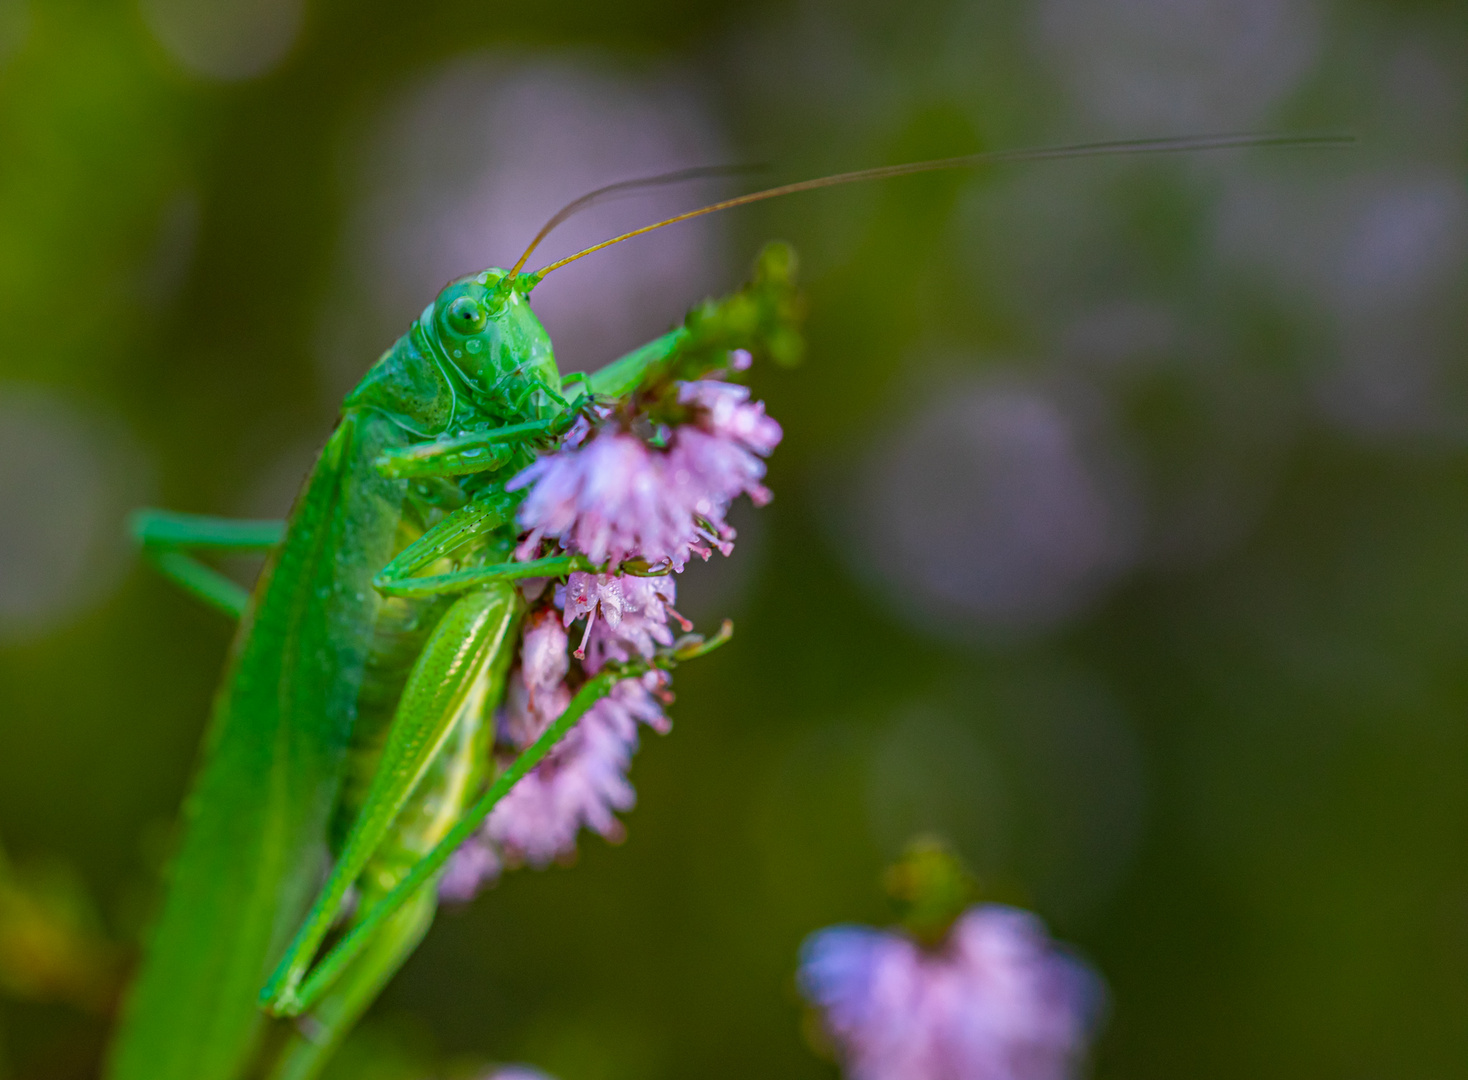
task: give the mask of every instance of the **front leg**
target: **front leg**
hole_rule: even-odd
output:
[[[380,473],[391,478],[406,478],[430,476],[454,477],[499,469],[509,461],[520,444],[554,435],[560,417],[554,417],[482,430],[464,432],[409,446],[387,450],[375,460],[374,465]]]
[[[596,569],[589,561],[578,555],[563,555],[523,562],[508,562],[468,568],[432,575],[414,576],[427,566],[490,540],[513,518],[519,499],[498,489],[455,511],[398,554],[373,580],[374,587],[385,596],[420,597],[448,595],[524,578],[559,576],[577,570]]]
[[[521,412],[536,392],[543,392],[549,400],[556,404],[561,412],[565,412],[571,409],[571,403],[556,390],[539,377],[535,377],[528,381],[520,394],[510,400],[510,408],[515,412]]]
[[[605,568],[598,566],[579,554],[562,554],[521,562],[507,562],[467,568],[442,574],[419,577],[389,577],[384,574],[374,579],[374,586],[382,595],[416,598],[453,594],[494,584],[534,578],[560,577],[576,571],[605,572]]]

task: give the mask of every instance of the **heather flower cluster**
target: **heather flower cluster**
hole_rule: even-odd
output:
[[[520,524],[529,531],[531,547],[543,538],[554,539],[564,551],[582,554],[598,565],[636,559],[682,571],[691,552],[707,560],[714,548],[728,555],[735,535],[724,518],[732,501],[743,493],[762,506],[771,498],[763,483],[764,461],[783,437],[779,425],[765,414],[763,402],[750,403],[747,387],[711,380],[679,383],[676,402],[692,413],[690,422],[676,425],[663,448],[653,446],[625,426],[610,424],[584,441],[542,457],[507,484],[508,489],[530,488],[520,512]]]
[[[439,886],[446,899],[467,900],[508,867],[527,865],[538,868],[574,857],[578,832],[585,827],[616,843],[624,831],[614,812],[632,809],[636,796],[625,775],[638,745],[640,724],[665,734],[671,726],[661,707],[667,698],[667,673],[656,670],[617,682],[609,695],[596,704],[534,770],[519,781],[492,810],[482,829],[455,853]],[[542,735],[570,703],[571,654],[566,626],[577,617],[577,608],[565,598],[574,593],[574,585],[556,590],[557,603],[532,614],[521,643],[519,664],[513,669],[496,728],[499,756],[505,765]],[[592,675],[607,660],[651,655],[655,646],[673,640],[665,624],[665,605],[634,610],[624,608],[616,622],[605,616],[594,634],[582,670]],[[640,594],[639,579],[615,576],[597,586],[607,592]],[[672,597],[673,584],[668,580],[655,595]]]
[[[1103,999],[1102,982],[1086,965],[1056,948],[1035,916],[1003,905],[981,904],[965,910],[936,949],[927,949],[904,933],[857,926],[835,926],[812,935],[803,946],[799,980],[802,993],[818,1010],[851,1080],[1068,1080],[1079,1066]]]
[[[535,598],[495,727],[496,755],[503,766],[535,742],[565,710],[580,683],[609,665],[646,661],[675,643],[673,624],[684,632],[693,628],[675,609],[676,579],[692,554],[707,560],[715,549],[728,555],[736,535],[724,518],[732,501],[746,493],[760,506],[769,500],[763,460],[781,440],[781,428],[743,386],[706,379],[672,383],[647,406],[599,407],[583,415],[559,443],[506,484],[507,491],[527,491],[517,519],[524,533],[516,557],[534,559],[548,541],[599,566],[600,571],[576,572]],[[636,795],[626,776],[643,726],[664,734],[671,725],[662,708],[671,700],[667,673],[655,668],[617,682],[533,771],[520,780],[492,810],[481,830],[454,854],[439,885],[445,899],[468,899],[507,868],[526,865],[538,868],[575,857],[577,835],[584,827],[616,843],[625,833],[615,813],[632,808]],[[730,366],[747,367],[747,354],[735,355]]]

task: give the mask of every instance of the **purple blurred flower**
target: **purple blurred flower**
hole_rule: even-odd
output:
[[[526,683],[526,669],[522,666],[509,674],[509,683],[505,688],[505,703],[499,713],[497,734],[500,741],[522,750],[535,741],[571,703],[571,688],[559,679],[551,684],[532,687]],[[561,642],[565,642],[565,632],[556,620],[556,630],[561,631]]]
[[[608,696],[596,704],[534,770],[520,780],[491,812],[483,828],[456,850],[440,882],[439,892],[446,900],[465,901],[496,880],[504,867],[526,864],[539,868],[574,854],[579,829],[590,828],[615,844],[625,833],[613,812],[629,810],[635,803],[635,792],[625,776],[638,745],[639,721],[664,734],[671,728],[658,700],[668,676],[661,671],[619,681]],[[531,692],[519,670],[512,675],[505,708],[500,719],[500,736],[520,750],[528,746],[564,711],[572,695],[563,682]]]
[[[713,545],[728,555],[734,534],[724,520],[730,502],[746,492],[760,506],[771,498],[762,482],[766,457],[783,437],[779,425],[765,414],[763,403],[748,403],[748,388],[707,380],[680,384],[678,401],[692,410],[692,421],[674,428],[667,450],[653,449],[628,432],[606,428],[581,444],[580,439],[539,459],[506,484],[509,491],[531,486],[518,518],[531,535],[526,551],[543,537],[554,537],[564,549],[579,552],[598,563],[636,558],[682,570],[690,551],[708,559]]]
[[[665,677],[660,671],[639,677],[620,681],[609,695],[592,708],[536,769],[522,779],[495,807],[485,824],[484,835],[507,862],[541,867],[574,853],[577,832],[584,826],[617,843],[625,832],[613,812],[631,809],[636,795],[625,775],[638,744],[638,721],[664,733],[670,726],[654,694]]]
[[[762,483],[765,457],[781,442],[782,431],[744,386],[708,380],[676,384],[676,400],[683,422],[670,429],[653,424],[666,435],[666,448],[653,446],[620,427],[610,406],[582,415],[553,452],[545,454],[506,485],[508,490],[530,487],[518,517],[529,534],[517,548],[516,558],[529,558],[547,536],[598,563],[637,559],[681,571],[691,552],[707,559],[715,546],[728,555],[735,534],[724,519],[731,501],[745,493],[762,506],[771,496]],[[624,831],[614,812],[631,808],[636,795],[625,774],[638,744],[639,722],[665,733],[669,725],[659,702],[670,700],[663,672],[618,681],[611,694],[591,709],[555,748],[494,807],[483,828],[454,854],[440,882],[440,894],[449,899],[467,899],[509,865],[541,866],[574,853],[577,834],[584,826],[615,842]],[[555,610],[545,606],[527,619],[518,666],[511,672],[496,731],[498,745],[524,750],[563,712],[572,698],[567,629],[579,618],[586,622],[575,654],[583,673],[594,676],[607,663],[646,659],[674,641],[669,619],[692,628],[672,607],[677,589],[671,576],[575,572],[554,593]],[[748,367],[748,353],[730,355],[735,369]]]
[[[835,926],[812,935],[803,946],[799,982],[805,997],[817,1006],[853,1080],[1065,1080],[1077,1070],[1105,992],[1098,976],[1088,967],[1055,947],[1037,917],[1002,905],[976,905],[961,916],[938,951],[928,951],[901,933],[854,926]]]
[[[569,671],[568,644],[567,634],[552,610],[543,609],[530,616],[524,631],[521,649],[523,682],[531,692],[549,690],[563,681]]]
[[[679,402],[703,410],[697,422],[711,434],[740,443],[748,450],[767,457],[780,442],[783,434],[780,425],[766,414],[763,402],[748,403],[749,391],[745,386],[712,380],[681,383],[679,387]]]
[[[502,872],[502,863],[498,854],[477,833],[464,842],[449,859],[439,881],[438,892],[442,900],[463,904],[474,898],[481,889],[495,883]]]

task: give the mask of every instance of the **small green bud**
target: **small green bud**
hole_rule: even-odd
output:
[[[786,284],[793,282],[798,268],[798,259],[794,249],[789,243],[781,241],[771,241],[764,246],[757,258],[755,276],[757,282],[778,282]]]
[[[669,657],[673,662],[685,661],[706,655],[723,645],[732,637],[733,629],[732,620],[724,619],[718,631],[712,637],[706,638],[698,634],[687,634],[679,638],[668,652]]]
[[[958,858],[937,837],[925,836],[912,840],[899,860],[885,872],[883,882],[886,891],[896,905],[901,923],[921,944],[933,946],[945,939],[951,925],[974,900],[978,892],[977,883]]]

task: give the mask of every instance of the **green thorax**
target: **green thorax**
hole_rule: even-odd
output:
[[[550,338],[530,306],[527,295],[535,280],[523,274],[507,281],[505,270],[492,269],[454,281],[444,288],[404,335],[383,355],[343,403],[346,408],[371,407],[382,411],[419,436],[433,436],[486,423],[501,424],[544,418],[562,409],[561,384]]]

